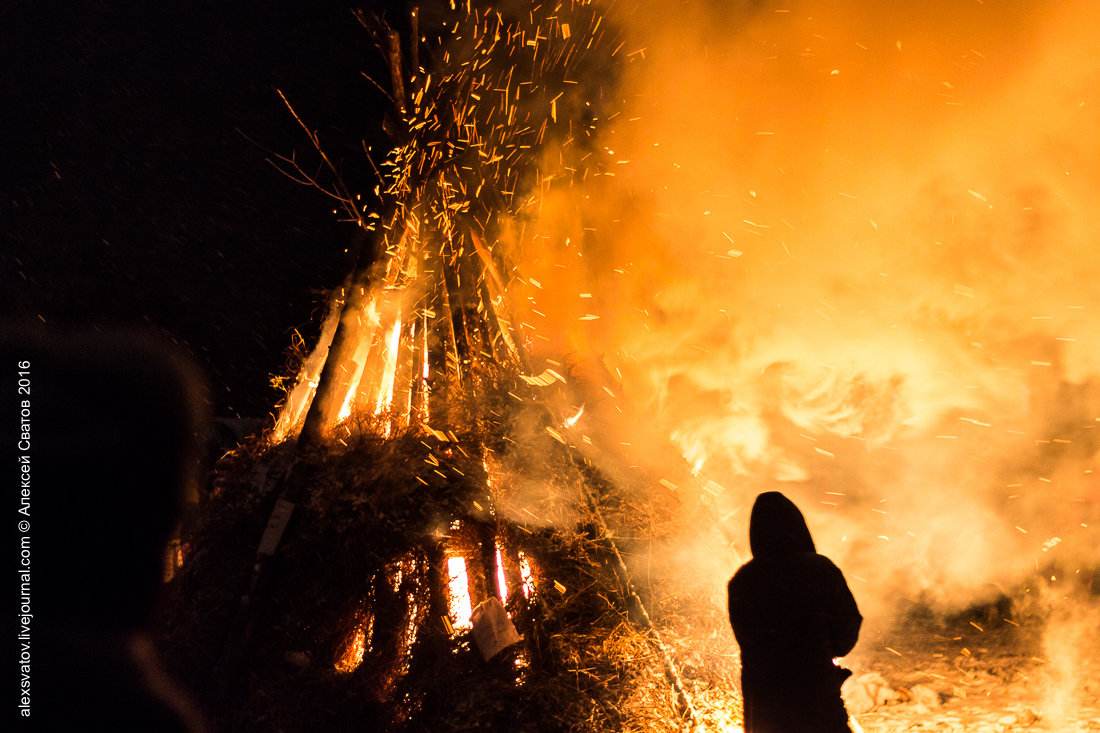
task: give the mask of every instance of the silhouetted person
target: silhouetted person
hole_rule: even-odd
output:
[[[5,420],[14,420],[22,399],[29,400],[30,446],[18,452],[30,455],[31,639],[30,722],[34,730],[187,733],[203,730],[198,714],[158,665],[148,633],[153,605],[164,577],[166,545],[178,520],[186,487],[199,476],[199,436],[207,407],[203,382],[188,358],[171,344],[135,331],[62,335],[0,328],[1,408]],[[16,396],[11,380],[19,362],[29,362],[30,396]]]
[[[818,554],[803,516],[795,505],[778,491],[758,495],[750,516],[749,535],[753,558],[736,572],[728,585],[730,622],[741,649],[742,677],[746,733],[848,733],[847,714],[839,692],[842,682],[852,673],[835,665],[832,659],[845,655],[855,646],[862,618],[841,571],[827,558]]]

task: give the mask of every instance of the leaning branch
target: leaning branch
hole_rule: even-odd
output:
[[[358,222],[361,227],[367,228],[367,224],[357,209],[353,198],[336,167],[331,161],[320,144],[318,136],[307,127],[298,115],[282,91],[277,89],[278,93],[296,120],[305,132],[322,159],[333,175],[339,196],[333,197],[342,200],[345,209],[352,219]]]
[[[294,153],[289,157],[280,154],[260,144],[251,138],[238,128],[235,128],[237,132],[250,142],[271,156],[265,159],[272,167],[291,180],[298,184],[312,187],[324,194],[340,202],[346,209],[353,210],[354,206],[349,197],[345,197],[326,188],[318,182],[316,176],[312,176],[303,169],[297,161]],[[271,159],[275,158],[294,169],[297,175],[289,171]]]

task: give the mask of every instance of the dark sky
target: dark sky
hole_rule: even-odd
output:
[[[362,3],[316,0],[308,2],[140,2],[132,0],[53,3],[36,0],[7,0],[0,13],[0,308],[5,316],[40,318],[57,326],[149,323],[187,345],[211,375],[218,415],[264,416],[281,395],[269,385],[270,374],[285,372],[286,352],[296,328],[312,343],[325,290],[337,285],[351,265],[355,227],[338,221],[328,197],[285,178],[264,160],[269,154],[242,135],[284,156],[295,152],[311,171],[320,160],[274,90],[281,88],[342,170],[349,187],[366,198],[376,183],[360,147],[364,138],[382,158],[387,144],[379,124],[386,100],[359,72],[386,79],[382,58],[348,9]],[[390,19],[404,14],[391,8]]]

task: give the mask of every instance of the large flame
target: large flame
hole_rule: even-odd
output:
[[[1100,183],[1098,71],[1096,3],[1057,6],[929,4],[892,10],[867,1],[825,6],[803,2],[745,13],[702,2],[671,13],[665,3],[644,4],[630,19],[626,71],[618,84],[594,81],[577,93],[594,118],[583,139],[547,156],[545,171],[560,178],[545,191],[525,268],[525,318],[548,338],[545,356],[600,354],[627,394],[607,396],[587,408],[623,434],[638,434],[615,413],[639,403],[681,450],[726,517],[768,487],[788,491],[808,512],[821,549],[852,571],[861,603],[873,612],[902,590],[960,604],[1010,585],[1040,564],[1056,561],[1075,571],[1097,555],[1097,489],[1092,477],[1099,425],[1100,323],[1093,272],[1100,265],[1092,210]],[[684,472],[623,437],[631,461],[682,484]],[[730,536],[743,543],[742,513],[727,525]]]
[[[463,630],[471,628],[472,605],[465,559],[459,556],[448,557],[448,566],[449,612],[454,629]]]

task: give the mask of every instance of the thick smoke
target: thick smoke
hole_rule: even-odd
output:
[[[1100,310],[1095,202],[1100,188],[1100,4],[968,3],[652,3],[616,10],[625,32],[618,79],[581,79],[575,99],[558,101],[569,144],[546,157],[539,217],[522,230],[528,257],[520,266],[522,319],[535,328],[537,352],[595,384],[577,430],[619,445],[630,463],[677,486],[684,496],[707,485],[735,559],[748,556],[743,518],[758,491],[781,489],[804,508],[821,551],[840,563],[866,612],[889,612],[900,595],[922,597],[949,609],[1013,589],[1039,571],[1065,585],[1092,574],[1098,547],[1097,431],[1100,427]],[[734,565],[711,560],[716,583],[727,578]],[[670,439],[682,457],[654,447]]]

